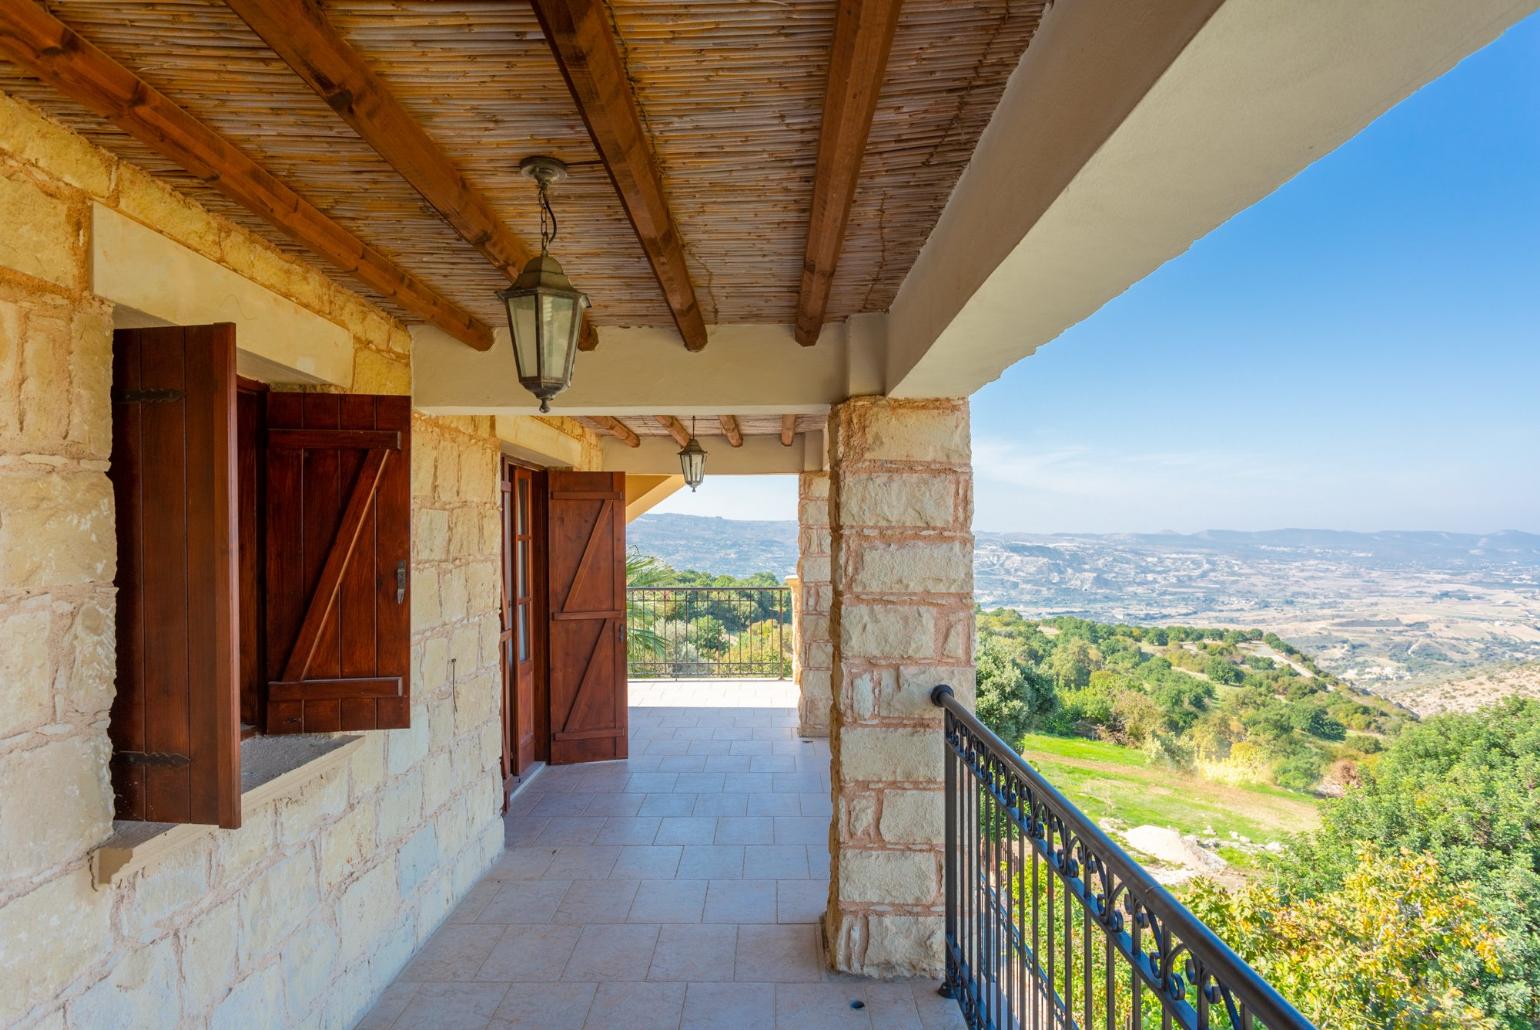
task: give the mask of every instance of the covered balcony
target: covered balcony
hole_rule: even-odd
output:
[[[566,1026],[1298,1026],[1298,1016],[970,716],[974,644],[970,395],[1536,8],[1534,0],[1198,0],[657,2],[653,0],[206,0],[0,0],[0,799],[0,1024],[25,1027]],[[793,677],[740,704],[627,683],[625,523],[678,485],[692,440],[709,452],[706,476],[797,476],[800,500]],[[531,317],[536,287],[556,298],[583,318]]]

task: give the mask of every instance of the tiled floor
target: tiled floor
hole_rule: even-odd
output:
[[[829,757],[827,741],[800,739],[791,707],[746,707],[744,702],[786,703],[785,685],[750,694],[745,686],[633,686],[629,761],[545,769],[517,795],[506,820],[508,849],[359,1025],[364,1028],[596,1028],[706,1027],[887,1028],[961,1026],[955,1004],[936,997],[933,981],[884,983],[827,972],[816,924],[825,902],[828,881]]]

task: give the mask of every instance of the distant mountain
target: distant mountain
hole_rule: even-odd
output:
[[[628,548],[657,557],[676,569],[701,571],[738,576],[768,571],[781,578],[794,574],[797,565],[798,525],[793,521],[752,521],[674,514],[643,515],[627,526]]]
[[[1236,625],[1268,629],[1320,655],[1322,665],[1339,675],[1382,690],[1445,679],[1493,662],[1540,661],[1540,536],[1514,531],[1486,534],[1404,531],[1367,533],[1289,529],[1263,532],[1211,531],[1193,534],[1060,534],[978,533],[975,544],[975,593],[981,605],[1017,608],[1027,616],[1074,615],[1102,621]],[[647,515],[630,524],[630,545],[680,568],[743,575],[762,570],[789,576],[796,565],[797,529],[795,522],[745,521],[677,515]]]

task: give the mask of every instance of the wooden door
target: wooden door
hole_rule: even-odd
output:
[[[117,331],[113,343],[113,437],[109,475],[114,491],[119,562],[116,575],[117,687],[108,725],[114,751],[110,766],[118,819],[240,826],[237,583],[235,326],[221,325]]]
[[[522,774],[536,758],[535,685],[537,666],[534,555],[534,489],[536,472],[505,459],[502,464],[503,576],[501,658],[504,692],[504,749],[503,770],[505,781]]]
[[[409,725],[410,641],[410,398],[402,396],[273,393],[266,395],[265,565],[267,669],[266,733],[286,733],[405,728]]]
[[[619,759],[627,756],[627,704],[625,647],[625,506],[623,473],[549,472],[547,493],[549,638],[550,760],[553,764]]]

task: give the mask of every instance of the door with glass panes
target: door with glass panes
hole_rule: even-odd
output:
[[[504,458],[502,465],[503,606],[501,640],[501,659],[504,693],[504,745],[503,774],[509,784],[538,758],[537,743],[542,738],[535,720],[542,706],[536,704],[540,650],[537,639],[536,594],[534,584],[542,581],[535,571],[534,525],[536,516],[537,479],[542,473]]]

